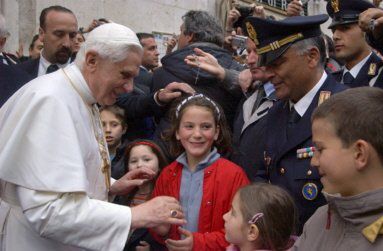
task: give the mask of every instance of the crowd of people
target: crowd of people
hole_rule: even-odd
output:
[[[86,28],[79,28],[76,16],[70,9],[57,5],[44,8],[40,14],[39,33],[33,37],[27,58],[20,50],[14,55],[3,51],[8,35],[5,18],[0,15],[0,218],[0,250],[232,250],[381,250],[383,246],[383,77],[383,11],[366,0],[327,0],[327,14],[302,17],[302,1],[292,0],[288,5],[286,18],[279,20],[266,14],[262,6],[237,4],[228,12],[225,28],[212,15],[202,10],[188,10],[180,21],[180,33],[168,41],[166,55],[160,60],[155,38],[150,32],[139,32],[105,18],[96,19]],[[320,26],[330,18],[333,37],[325,36]]]

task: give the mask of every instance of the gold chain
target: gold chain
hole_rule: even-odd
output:
[[[92,128],[96,139],[98,143],[99,152],[101,157],[101,170],[105,177],[105,183],[108,190],[109,191],[111,185],[110,182],[110,175],[111,177],[110,171],[111,167],[110,160],[107,147],[106,146],[106,142],[104,137],[100,115],[97,105],[98,104],[94,104],[92,109],[90,109],[89,105],[88,105],[79,91],[74,84],[71,79],[67,74],[63,68],[62,70],[63,72],[66,77],[69,81],[71,85],[74,89],[79,95],[84,103],[92,119]],[[98,130],[96,130],[95,125],[97,123]]]

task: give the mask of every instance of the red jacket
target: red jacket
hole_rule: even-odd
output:
[[[220,158],[204,170],[203,187],[203,193],[199,215],[198,232],[193,233],[193,250],[224,250],[229,244],[225,239],[223,215],[231,209],[231,202],[237,190],[241,187],[250,183],[244,171],[240,167],[225,159]],[[164,195],[173,197],[179,200],[180,187],[183,165],[175,161],[162,171],[156,183],[153,193],[153,197]],[[180,236],[177,230],[177,226],[172,226],[167,237],[171,239],[179,240]],[[163,243],[162,237],[157,236],[152,230],[151,232],[156,240]]]

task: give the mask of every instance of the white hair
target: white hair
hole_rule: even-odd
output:
[[[110,61],[114,62],[119,62],[123,60],[127,57],[128,52],[135,52],[139,54],[143,54],[143,49],[135,33],[129,28],[119,24],[115,23],[107,23],[109,24],[104,24],[96,28],[90,32],[85,41],[81,46],[76,56],[75,63],[81,70],[85,60],[85,56],[87,52],[92,51],[96,51],[101,58],[112,60]]]

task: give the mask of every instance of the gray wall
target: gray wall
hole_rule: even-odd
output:
[[[4,15],[6,19],[8,29],[11,35],[8,39],[5,50],[14,53],[18,47],[19,41],[24,44],[24,54],[28,55],[28,47],[32,37],[38,30],[40,12],[44,8],[53,5],[61,5],[70,9],[74,12],[78,19],[79,27],[87,27],[93,18],[97,18],[104,17],[113,21],[127,26],[137,32],[147,32],[151,33],[152,31],[178,34],[181,23],[181,16],[187,11],[192,9],[205,10],[214,15],[220,15],[217,10],[224,0],[0,0],[0,10]]]

